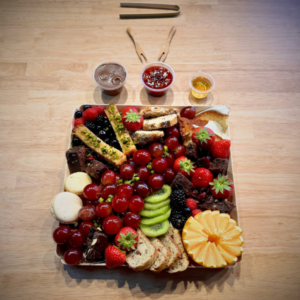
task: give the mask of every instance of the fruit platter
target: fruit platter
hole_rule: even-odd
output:
[[[69,147],[66,151],[67,164],[63,191],[53,198],[50,205],[51,214],[59,223],[53,234],[53,238],[56,243],[56,254],[64,264],[72,265],[117,267],[122,266],[138,271],[149,270],[155,272],[166,271],[170,273],[182,272],[189,268],[226,268],[235,266],[242,258],[243,246],[242,230],[239,226],[238,213],[230,148],[231,144],[228,125],[229,108],[224,105],[212,106],[149,106],[137,105],[133,106],[109,104],[110,105],[83,105],[75,109],[72,120]]]

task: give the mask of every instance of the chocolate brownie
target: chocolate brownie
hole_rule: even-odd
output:
[[[197,145],[193,143],[189,143],[187,147],[186,148],[186,157],[187,157],[192,160],[195,161],[197,161],[198,157],[197,149]]]
[[[85,168],[86,154],[86,150],[84,146],[79,146],[71,148],[67,151],[66,152],[66,157],[69,168],[71,174],[77,172],[83,172]]]
[[[228,159],[227,159],[216,158],[211,161],[208,169],[212,172],[215,177],[219,174],[226,175],[227,175],[228,163],[229,162]]]
[[[188,179],[182,174],[181,173],[177,173],[177,174],[173,180],[171,184],[171,186],[172,190],[176,190],[180,189],[183,190],[186,196],[190,196],[192,189],[192,182]]]
[[[226,213],[230,214],[232,210],[234,207],[234,205],[226,199],[225,200],[221,199],[216,199],[211,196],[209,196],[204,203],[198,205],[198,208],[203,211],[208,210],[214,211],[215,210],[219,210],[221,214],[222,213]]]
[[[90,174],[89,175],[97,180],[99,180],[101,176],[104,172],[104,171],[108,170],[107,166],[100,162],[96,160],[92,160],[87,166],[85,169],[86,173]]]

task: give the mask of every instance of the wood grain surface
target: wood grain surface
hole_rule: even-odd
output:
[[[181,5],[182,13],[177,18],[120,20],[119,13],[127,11],[138,12],[143,9],[119,8],[119,1],[105,0],[68,1],[50,0],[0,0],[0,7],[0,192],[0,299],[9,299],[251,299],[299,299],[300,263],[300,200],[299,196],[300,150],[300,3],[296,0],[181,0],[163,0]],[[62,190],[69,123],[73,109],[84,103],[111,103],[124,104],[203,104],[207,105],[226,104],[231,108],[230,121],[234,167],[241,225],[245,241],[243,261],[234,269],[212,270],[193,270],[177,274],[153,274],[149,272],[136,273],[130,270],[118,269],[64,267],[54,255],[55,246],[51,236],[57,224],[51,216],[48,207],[53,196]],[[148,97],[140,80],[140,72],[143,66],[136,54],[133,43],[125,31],[129,25],[151,63],[155,61],[172,25],[177,27],[166,62],[172,66],[176,73],[175,83],[164,98]],[[105,60],[116,60],[126,66],[129,76],[121,95],[114,97],[104,96],[93,82],[92,74],[94,66]],[[205,100],[197,101],[189,94],[189,77],[199,69],[214,75],[217,84],[214,90]]]

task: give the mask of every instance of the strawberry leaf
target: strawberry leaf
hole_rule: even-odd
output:
[[[197,131],[195,135],[196,139],[197,139],[202,143],[207,143],[207,139],[208,141],[213,135],[205,128],[200,128],[198,132]]]
[[[131,108],[130,111],[126,113],[125,118],[126,122],[139,123],[140,121],[140,113],[138,113],[134,111],[133,112]]]
[[[179,163],[180,169],[186,171],[189,176],[191,174],[189,173],[194,171],[194,166],[193,164],[189,159],[185,158],[179,161],[181,162]]]
[[[224,176],[219,174],[218,178],[216,179],[213,180],[215,181],[208,183],[214,187],[212,188],[216,193],[216,194],[220,192],[222,195],[224,192],[224,190],[231,191],[232,187],[229,186],[232,185],[232,182],[230,182],[228,176]]]

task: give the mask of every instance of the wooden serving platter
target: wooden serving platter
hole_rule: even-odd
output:
[[[238,203],[236,195],[236,191],[234,190],[233,195],[229,199],[235,206],[231,212],[231,216],[236,222],[239,227]],[[233,166],[232,156],[230,152],[228,168],[228,177],[235,183],[234,177]],[[103,262],[83,262],[78,265],[81,266],[97,266],[106,267],[106,264]],[[62,263],[66,265],[66,264],[63,258],[63,252],[61,246],[57,244],[55,255],[60,259]],[[72,131],[74,123],[74,114],[78,109],[74,109],[72,117],[71,127],[70,131],[68,147],[72,146],[71,145],[72,137]],[[181,111],[187,105],[178,106],[158,105],[154,105],[159,107],[168,108],[177,108]],[[197,113],[209,108],[211,108],[214,106],[194,106]],[[70,175],[69,170],[67,163],[66,164],[65,174],[64,181]],[[236,266],[236,264],[242,260],[242,254],[238,259],[237,263],[232,265],[228,265],[224,268],[232,268]],[[127,105],[116,105],[119,111],[122,112],[124,108],[128,107],[128,103]],[[132,105],[140,110],[150,105]],[[189,268],[205,268],[203,267],[190,264]],[[230,136],[229,125],[226,133]],[[88,104],[84,104],[79,108],[80,110],[83,106]],[[122,267],[127,267],[127,265],[123,265]]]

